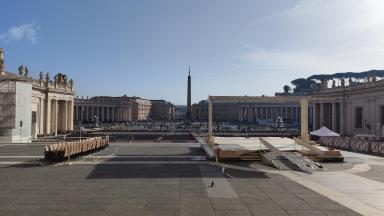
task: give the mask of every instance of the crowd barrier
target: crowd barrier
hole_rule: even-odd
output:
[[[60,161],[77,155],[84,154],[91,152],[95,150],[103,148],[109,145],[109,138],[108,136],[106,137],[96,137],[77,140],[76,141],[62,142],[61,143],[48,145],[44,147],[45,153],[44,151],[45,160],[52,161]]]
[[[320,144],[331,148],[339,149],[357,152],[369,154],[379,155],[384,156],[384,141],[380,140],[376,140],[374,139],[370,140],[365,138],[361,138],[339,137],[321,137],[320,140]]]

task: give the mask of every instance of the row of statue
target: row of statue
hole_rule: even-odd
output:
[[[68,84],[71,86],[73,86],[73,81],[71,78],[68,82],[68,78],[67,75],[60,73],[58,73],[54,78],[54,83],[57,84],[67,85]],[[19,76],[26,77],[28,76],[29,72],[29,70],[27,66],[22,65],[18,67],[19,75]],[[47,72],[44,77],[44,72],[40,72],[39,75],[39,79],[40,81],[44,81],[48,83],[51,81],[49,72],[48,74]]]
[[[328,87],[328,81],[330,80],[322,79],[319,85],[318,83],[315,87],[315,88],[320,89],[327,89]],[[377,81],[377,77],[373,74],[368,74],[366,81],[369,83],[375,82]],[[348,79],[348,84],[349,86],[353,86],[357,84],[357,82],[352,80],[352,79],[350,76]],[[345,79],[340,79],[340,84],[342,87],[346,86]],[[336,85],[336,80],[332,80],[332,88],[338,87]]]
[[[73,86],[73,80],[71,79],[68,81],[67,75],[61,74],[63,73],[58,73],[54,78],[54,83],[59,84],[65,85],[70,84],[68,85]],[[50,75],[51,74],[47,73],[45,75],[45,82],[49,83],[51,81],[50,79]],[[42,72],[40,72],[39,76],[39,80],[42,81],[44,81],[44,73]]]

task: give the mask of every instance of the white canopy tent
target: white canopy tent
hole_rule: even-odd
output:
[[[326,127],[323,127],[315,131],[309,133],[312,135],[322,137],[332,137],[339,136],[341,135],[337,133],[332,131]]]

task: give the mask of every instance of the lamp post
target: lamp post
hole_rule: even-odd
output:
[[[80,120],[80,126],[79,124],[80,128],[79,127],[80,135],[80,140],[82,136],[81,131],[82,133],[82,121],[83,119]],[[81,118],[83,116],[84,112],[84,107],[82,107],[82,113]]]
[[[22,133],[23,121],[20,121],[20,145],[22,142]]]

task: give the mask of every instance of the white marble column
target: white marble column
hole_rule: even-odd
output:
[[[345,107],[343,101],[341,101],[340,104],[340,111],[339,115],[340,119],[339,117],[340,125],[339,123],[340,127],[340,134],[343,135],[345,134],[345,121],[344,123],[345,119],[344,117],[345,115]]]
[[[90,120],[90,107],[88,104],[86,107],[86,121],[89,122]]]
[[[318,116],[317,109],[317,103],[314,103],[313,106],[312,122],[313,124],[313,131],[317,130],[318,129],[317,126],[318,122],[317,124],[318,119],[317,116]]]
[[[44,113],[45,109],[44,108],[46,107],[44,101],[44,99],[42,98],[40,98],[40,104],[39,102],[40,108],[39,129],[39,134],[44,134],[44,125],[45,111]]]
[[[80,112],[80,118],[81,120],[79,121],[84,122],[85,118],[84,120],[84,106],[80,106],[79,109],[80,109],[79,114]]]
[[[239,122],[242,122],[242,107],[240,107],[239,110]],[[209,104],[208,105],[209,107]]]
[[[90,121],[93,121],[94,113],[94,106],[90,106]]]
[[[68,111],[67,101],[61,101],[61,106],[60,104],[61,110],[61,116],[62,114],[61,119],[61,130],[64,132],[66,132],[68,128],[67,129]]]
[[[112,114],[111,119],[112,117],[111,121],[114,122],[115,122],[115,107],[112,107]]]
[[[309,141],[308,128],[308,99],[306,98],[301,98],[300,102],[301,104],[301,140],[305,142],[307,142]]]
[[[73,121],[76,122],[78,121],[77,116],[78,118],[78,111],[77,107],[74,106],[73,111],[74,112]]]
[[[67,120],[67,130],[72,131],[73,129],[73,112],[74,104],[72,100],[68,101],[67,102],[67,107],[68,111]]]
[[[106,119],[109,123],[110,119],[110,107],[107,107],[107,111],[106,116],[107,117]]]
[[[319,120],[320,124],[320,128],[324,126],[324,103],[320,103],[320,119]]]
[[[272,118],[276,118],[277,116],[277,107],[275,105],[274,110],[274,117]]]
[[[332,121],[331,119],[332,123],[331,121],[332,129],[334,131],[336,131],[337,128],[335,127],[337,126],[336,121],[337,116],[336,113],[336,103],[332,103],[331,109]]]
[[[210,98],[208,98],[208,142],[209,144],[213,144],[214,140],[213,139],[213,133],[212,116],[212,102]]]
[[[58,125],[58,101],[56,100],[52,100],[51,117],[51,133],[55,135],[57,135]]]
[[[46,97],[45,104],[45,118],[44,133],[48,135],[49,133],[50,135],[51,123],[51,99],[47,98]]]
[[[103,121],[103,108],[101,105],[99,108],[99,117],[100,121]]]
[[[272,119],[272,107],[269,106],[268,109],[268,119]]]

